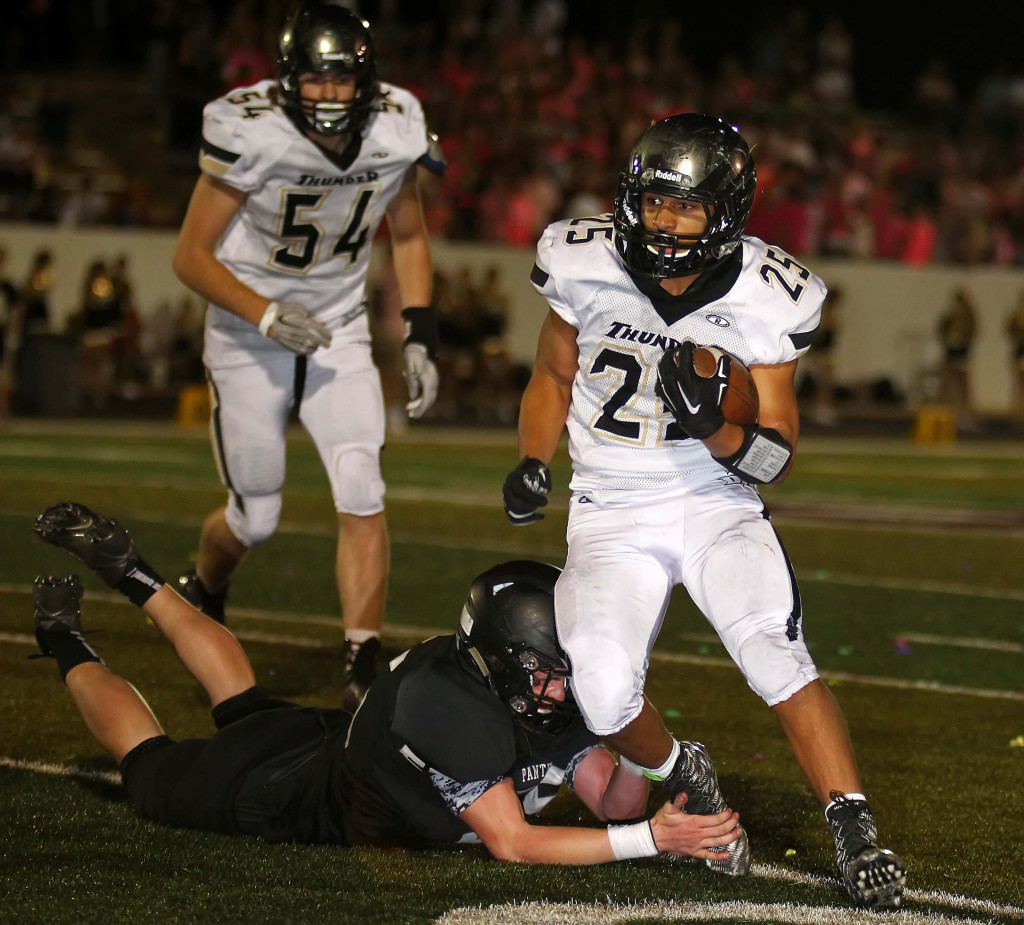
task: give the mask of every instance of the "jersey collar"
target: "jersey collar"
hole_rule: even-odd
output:
[[[661,281],[626,271],[630,278],[639,291],[650,300],[656,312],[669,327],[691,313],[724,297],[735,283],[742,268],[742,247],[737,247],[735,251],[720,264],[699,276],[681,296],[672,296],[659,285]]]
[[[335,152],[317,143],[307,132],[308,126],[306,126],[288,110],[282,109],[285,115],[307,143],[311,145],[336,168],[344,172],[350,168],[357,158],[361,148],[363,138],[361,133],[357,133],[350,138],[346,146],[340,152]]]

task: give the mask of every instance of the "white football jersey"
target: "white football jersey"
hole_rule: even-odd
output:
[[[784,252],[752,237],[743,237],[735,257],[699,278],[683,296],[673,299],[652,280],[633,281],[614,248],[611,214],[559,222],[547,227],[538,245],[537,260],[531,279],[554,311],[578,331],[579,361],[567,424],[574,471],[571,486],[576,491],[614,490],[601,498],[613,502],[616,490],[661,491],[720,479],[729,473],[715,461],[701,441],[686,437],[656,394],[657,365],[667,347],[684,340],[721,347],[747,364],[784,364],[804,354],[814,338],[826,289],[821,280]],[[654,302],[639,286],[654,294]]]
[[[276,101],[276,81],[268,80],[233,91],[205,106],[200,166],[204,172],[249,195],[219,243],[216,255],[237,278],[264,297],[303,304],[331,329],[334,340],[369,341],[364,290],[373,239],[390,201],[397,194],[407,169],[428,151],[428,136],[421,105],[409,91],[382,82],[380,100],[363,133],[363,141],[357,157],[346,169],[294,125]],[[204,361],[212,368],[244,364],[285,348],[260,335],[258,329],[232,313],[211,305],[207,315]]]

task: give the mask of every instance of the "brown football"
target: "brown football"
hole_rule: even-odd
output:
[[[733,355],[729,354],[731,360],[729,382],[721,403],[721,409],[726,421],[742,426],[757,424],[759,413],[759,399],[756,385],[747,367]],[[720,357],[727,352],[716,347],[700,346],[693,351],[694,370],[703,378],[710,378],[714,373]]]

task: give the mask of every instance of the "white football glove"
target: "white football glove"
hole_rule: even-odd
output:
[[[409,417],[416,419],[421,417],[435,403],[439,386],[439,375],[435,364],[429,357],[427,347],[420,343],[410,342],[403,347],[403,371],[410,397],[406,407]]]
[[[261,334],[276,341],[289,350],[299,355],[307,356],[320,347],[331,346],[331,331],[305,307],[297,303],[281,303],[274,301],[268,305],[259,324]]]

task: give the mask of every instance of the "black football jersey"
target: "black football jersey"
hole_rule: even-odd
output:
[[[351,724],[338,784],[346,807],[346,820],[357,842],[415,847],[448,842],[476,842],[478,837],[459,819],[459,814],[494,784],[510,777],[527,814],[537,812],[553,798],[563,782],[571,787],[576,766],[599,741],[581,722],[559,737],[530,734],[515,724],[510,713],[481,677],[460,660],[455,636],[441,636],[418,645],[392,661],[390,671],[377,677]]]

